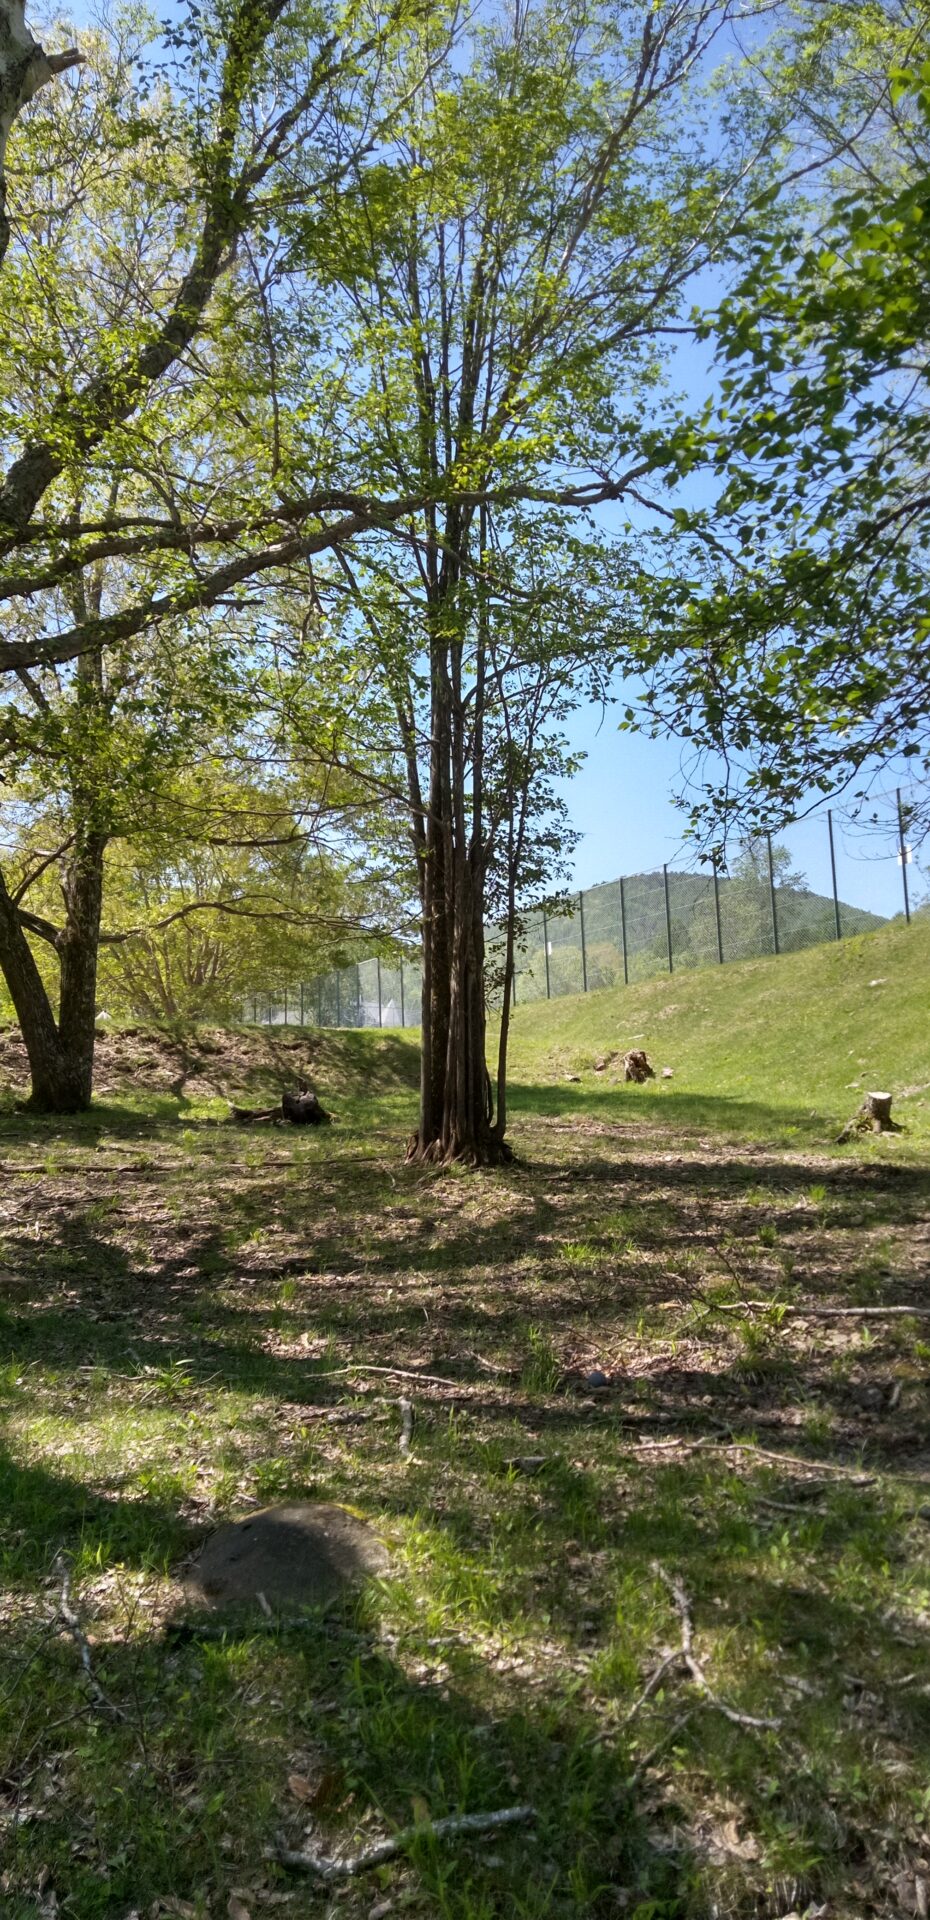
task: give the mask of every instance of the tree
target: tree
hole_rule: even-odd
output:
[[[656,721],[688,734],[706,760],[704,793],[692,796],[694,830],[721,853],[729,826],[753,832],[788,819],[809,797],[851,786],[862,802],[876,773],[905,762],[918,779],[930,773],[930,588],[927,504],[930,499],[930,368],[925,321],[930,297],[930,65],[901,67],[930,23],[927,11],[888,6],[877,51],[862,25],[856,103],[860,125],[832,129],[843,137],[829,173],[830,200],[815,210],[776,200],[750,227],[750,260],[738,287],[700,329],[715,341],[720,369],[715,415],[685,421],[665,453],[678,473],[710,468],[720,488],[711,507],[676,509],[667,562],[645,589],[651,633],[639,660],[653,676],[646,707]],[[930,803],[923,802],[908,824],[914,840],[930,829]]]
[[[158,1023],[187,1026],[204,1020],[234,1026],[242,1020],[247,1002],[259,994],[282,992],[344,962],[347,946],[388,926],[392,902],[386,893],[373,891],[371,877],[356,865],[349,872],[311,842],[302,822],[281,795],[253,793],[247,809],[242,791],[230,796],[225,815],[225,844],[187,840],[177,832],[113,846],[105,875],[106,912],[101,940],[99,991],[108,1011]],[[235,811],[239,811],[241,843],[228,844]]]
[[[512,506],[547,502],[580,508],[634,494],[650,466],[643,436],[661,329],[675,318],[684,286],[737,216],[748,161],[743,151],[712,159],[696,113],[687,132],[681,126],[685,87],[707,55],[728,10],[700,0],[674,0],[657,8],[579,0],[567,9],[541,1],[476,27],[468,65],[461,45],[397,119],[380,164],[360,170],[323,225],[293,230],[310,279],[328,281],[330,323],[343,348],[345,438],[366,441],[371,469],[410,509],[393,523],[409,554],[399,593],[410,605],[407,626],[377,605],[387,685],[394,701],[415,838],[423,937],[423,1046],[419,1126],[411,1152],[424,1159],[492,1160],[506,1149],[487,1094],[483,922],[487,901],[486,726],[498,694],[489,649],[492,526]],[[388,544],[371,538],[372,566],[383,579],[391,573]],[[578,623],[572,622],[565,658],[578,646]],[[592,610],[585,583],[577,605]]]
[[[34,1104],[56,1112],[81,1108],[91,1096],[97,971],[107,848],[136,828],[155,773],[168,778],[197,740],[208,743],[244,693],[231,664],[243,642],[241,582],[349,535],[358,518],[349,512],[334,533],[288,487],[276,435],[273,384],[256,340],[267,310],[267,234],[276,210],[296,197],[310,219],[319,174],[332,191],[343,164],[378,133],[371,103],[379,56],[401,30],[401,13],[327,16],[280,0],[220,0],[213,15],[194,7],[167,33],[177,59],[172,87],[130,21],[83,37],[86,60],[54,103],[47,89],[19,116],[7,161],[12,244],[0,282],[0,597],[6,604],[1,750],[8,782],[25,805],[42,790],[61,827],[48,863],[59,872],[64,916],[35,913],[35,869],[0,878],[0,963],[30,1054]],[[37,939],[54,954],[60,977],[56,1006],[35,955]]]

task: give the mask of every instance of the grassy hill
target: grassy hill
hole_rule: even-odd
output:
[[[908,928],[896,922],[855,938],[786,955],[667,975],[632,985],[519,1006],[512,1028],[510,1116],[516,1136],[537,1117],[573,1117],[691,1133],[708,1131],[802,1146],[829,1144],[868,1088],[890,1088],[904,1132],[875,1144],[905,1156],[930,1144],[930,914]],[[416,1116],[418,1031],[254,1028],[232,1033],[206,1029],[181,1039],[133,1026],[100,1028],[94,1118],[224,1119],[227,1099],[259,1104],[303,1076],[312,1080],[349,1132],[377,1125],[412,1127]],[[0,1031],[0,1096],[7,1107],[27,1089],[26,1059],[17,1028]],[[619,1080],[619,1063],[596,1073],[594,1063],[633,1046],[645,1048],[658,1073],[667,1065],[673,1075],[637,1088]]]
[[[755,1137],[825,1139],[852,1113],[866,1089],[892,1089],[897,1115],[909,1132],[895,1137],[901,1146],[930,1140],[930,915],[907,927],[897,922],[844,941],[781,956],[665,976],[632,986],[517,1008],[511,1050],[514,1110],[553,1114],[583,1111],[621,1120],[633,1112],[670,1124],[723,1129]],[[671,1067],[674,1077],[639,1087],[611,1084],[611,1070],[594,1072],[595,1061],[632,1046],[644,1047],[656,1068]]]

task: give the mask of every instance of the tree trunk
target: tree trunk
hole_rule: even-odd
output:
[[[95,1002],[105,836],[91,833],[77,843],[65,879],[66,924],[53,944],[60,964],[60,1002],[57,1022],[16,904],[0,876],[0,964],[20,1025],[30,1066],[31,1090],[28,1106],[35,1111],[66,1114],[87,1110],[92,1094],[96,1006]]]
[[[96,1013],[96,992],[103,885],[103,864],[106,836],[91,832],[77,842],[66,874],[64,888],[67,916],[59,945],[61,974],[58,1031],[66,1096],[74,1104],[54,1110],[79,1111],[89,1107],[92,1095]]]
[[[488,1164],[510,1159],[511,1153],[493,1119],[493,1102],[486,1060],[483,852],[478,831],[468,835],[465,805],[466,777],[465,706],[458,680],[458,643],[443,636],[434,642],[432,661],[430,792],[425,824],[425,850],[420,862],[423,940],[421,1088],[419,1125],[408,1146],[408,1159],[445,1163]],[[480,822],[480,796],[475,796],[476,816]],[[447,602],[440,612],[448,619]]]
[[[6,208],[5,156],[8,139],[15,119],[39,88],[54,76],[81,62],[82,57],[75,49],[49,56],[33,38],[25,23],[23,0],[0,0],[0,263],[6,254],[10,231]]]

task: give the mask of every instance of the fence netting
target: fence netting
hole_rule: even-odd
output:
[[[826,812],[742,845],[724,873],[682,871],[671,866],[630,875],[580,891],[553,910],[530,915],[517,961],[514,997],[516,1004],[634,983],[661,974],[788,952],[872,930],[894,917],[919,911],[929,888],[907,839],[907,801],[894,794],[866,818],[849,819]],[[314,981],[283,991],[253,995],[244,1009],[246,1018],[259,1023],[355,1027],[411,1027],[420,1024],[421,971],[415,956],[366,957]],[[501,958],[501,935],[492,927],[486,936],[490,975]]]

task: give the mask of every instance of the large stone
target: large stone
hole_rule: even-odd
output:
[[[294,1503],[270,1507],[223,1526],[209,1538],[187,1572],[185,1584],[190,1598],[218,1609],[260,1604],[259,1594],[273,1611],[316,1606],[328,1601],[347,1586],[389,1570],[390,1558],[382,1541],[367,1523],[337,1505]]]

